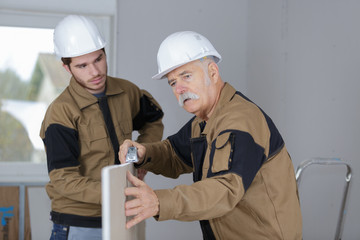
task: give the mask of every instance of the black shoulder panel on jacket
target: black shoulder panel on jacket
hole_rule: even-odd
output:
[[[224,146],[216,147],[216,140],[212,141],[212,146],[210,154],[210,165],[208,173],[208,177],[226,174],[227,173],[234,173],[239,175],[243,178],[244,189],[247,190],[261,166],[266,159],[264,152],[264,148],[257,144],[249,133],[237,130],[233,130],[229,129],[221,132],[218,137],[226,133],[230,132],[229,138],[225,144],[228,144],[230,147],[227,152],[229,156],[222,155],[223,159],[221,161],[227,160],[227,167],[224,167],[224,171],[215,172],[211,172],[214,161],[220,161],[220,159],[214,159],[215,153],[216,151],[220,151]]]
[[[271,136],[270,137],[270,146],[268,158],[269,158],[274,155],[280,151],[284,145],[284,142],[282,137],[272,120],[259,106],[256,106],[260,109],[264,116],[267,122],[268,127],[270,131]],[[236,92],[236,93],[248,101],[253,103],[253,102],[240,92]]]
[[[163,117],[164,114],[162,110],[159,108],[153,103],[151,101],[146,95],[143,95],[140,99],[140,110],[133,120],[133,128],[134,130],[138,130],[142,128],[145,124],[147,122],[153,122]]]
[[[191,146],[190,142],[191,136],[191,131],[192,123],[195,118],[194,116],[193,118],[188,121],[177,133],[173,135],[168,137],[168,139],[170,142],[177,155],[181,158],[184,163],[191,167],[192,167],[191,152]]]
[[[44,143],[46,147],[48,173],[54,169],[58,169],[67,167],[78,166],[79,164],[78,158],[80,154],[78,139],[78,133],[76,130],[63,126],[59,124],[52,124],[46,129]]]

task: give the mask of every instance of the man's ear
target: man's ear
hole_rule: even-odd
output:
[[[63,64],[63,66],[65,69],[65,70],[71,74],[72,74],[71,70],[69,66],[70,65]]]
[[[215,62],[211,62],[210,64],[209,62],[208,68],[208,72],[209,78],[213,79],[215,83],[216,83],[219,78],[219,71],[218,66]]]

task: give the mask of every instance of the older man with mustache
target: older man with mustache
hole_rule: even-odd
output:
[[[181,174],[192,172],[194,183],[190,185],[181,185],[171,189],[154,190],[128,172],[128,179],[135,186],[125,189],[125,195],[136,197],[125,204],[126,216],[134,216],[127,224],[128,229],[143,220],[153,216],[160,221],[172,219],[183,221],[199,221],[205,239],[302,239],[302,220],[293,165],[282,138],[272,120],[256,105],[230,85],[221,79],[217,63],[221,60],[221,56],[204,36],[194,32],[188,31],[173,33],[161,43],[158,53],[158,61],[159,73],[152,78],[157,79],[167,78],[170,86],[180,105],[187,111],[196,115],[175,134],[160,142],[143,144],[127,141],[120,147],[119,160],[124,163],[127,149],[131,146],[137,147],[139,163],[135,166],[169,177],[176,178]]]

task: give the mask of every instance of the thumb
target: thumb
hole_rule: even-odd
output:
[[[132,146],[134,146],[132,141],[127,139],[120,145],[119,149],[118,156],[121,163],[122,164],[126,163],[126,155],[128,151],[128,148]]]
[[[128,180],[133,186],[137,187],[141,185],[142,183],[142,181],[136,177],[129,171],[127,171],[127,178]]]

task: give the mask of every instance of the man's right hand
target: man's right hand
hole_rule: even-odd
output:
[[[121,163],[122,164],[126,163],[126,155],[128,151],[128,148],[133,146],[137,148],[137,152],[138,162],[137,164],[141,164],[143,162],[146,151],[146,148],[142,145],[136,142],[129,140],[125,140],[121,146],[120,145],[118,156],[119,154],[119,159]]]
[[[132,216],[134,217],[126,223],[126,228],[128,229],[142,221],[146,219],[154,216],[159,214],[159,202],[158,198],[153,189],[149,187],[146,183],[140,180],[134,176],[128,171],[127,176],[128,181],[134,186],[125,188],[125,196],[133,196],[132,200],[125,201],[125,214],[127,217]]]

